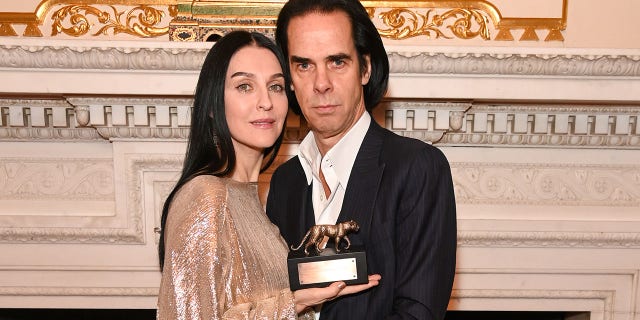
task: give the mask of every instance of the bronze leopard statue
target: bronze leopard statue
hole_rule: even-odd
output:
[[[310,246],[315,245],[316,250],[319,254],[322,250],[322,244],[326,236],[334,240],[336,252],[340,252],[339,245],[340,242],[343,238],[347,243],[345,250],[349,248],[351,244],[347,234],[352,232],[356,232],[359,230],[359,226],[354,220],[350,220],[333,225],[315,225],[311,227],[297,247],[291,246],[291,250],[299,250],[304,244],[304,251],[307,256],[309,254],[308,249]]]

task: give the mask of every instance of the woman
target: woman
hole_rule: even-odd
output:
[[[196,88],[189,140],[182,174],[165,203],[162,216],[159,252],[162,275],[158,304],[158,319],[296,319],[300,313],[304,317],[313,317],[310,307],[339,296],[365,290],[377,284],[380,276],[371,276],[368,284],[346,287],[344,282],[336,282],[325,288],[299,290],[294,292],[289,291],[286,265],[287,247],[276,228],[267,218],[258,197],[257,188],[258,174],[272,163],[282,141],[288,103],[284,88],[289,83],[284,73],[285,60],[274,43],[262,34],[235,30],[217,41],[205,59]]]

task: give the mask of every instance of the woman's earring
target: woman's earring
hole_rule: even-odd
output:
[[[290,90],[293,91],[294,91],[294,87],[293,84],[290,84]]]

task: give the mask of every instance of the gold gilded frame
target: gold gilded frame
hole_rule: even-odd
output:
[[[165,12],[154,7],[158,6],[168,11],[172,18],[176,14],[176,0],[72,0],[43,0],[37,6],[33,12],[0,12],[0,36],[18,36],[13,25],[26,25],[23,37],[42,37],[43,35],[40,29],[53,7],[62,5],[63,7],[50,14],[53,21],[51,37],[62,33],[77,37],[82,36],[89,32],[92,25],[87,17],[91,15],[96,17],[98,24],[102,26],[94,35],[107,35],[107,30],[112,30],[113,34],[124,33],[139,37],[156,37],[168,34],[168,26],[159,26]],[[62,23],[66,18],[70,19],[72,25],[66,29]],[[129,7],[127,11],[120,11],[115,7],[116,5]],[[102,10],[97,7],[101,5],[108,6],[111,10]],[[123,14],[126,14],[125,21],[121,18]]]
[[[568,0],[562,0],[562,14],[560,18],[503,17],[499,9],[489,1],[479,0],[471,0],[393,1],[370,1],[364,0],[360,2],[368,9],[370,17],[375,18],[375,13],[379,8],[382,12],[378,14],[387,28],[379,28],[381,35],[391,39],[400,40],[421,35],[450,38],[443,35],[442,29],[450,29],[454,36],[460,39],[469,39],[479,36],[486,40],[490,40],[488,24],[490,20],[498,32],[494,39],[500,41],[514,41],[511,30],[524,29],[519,41],[539,41],[536,30],[544,30],[548,31],[545,41],[564,41],[561,31],[566,30]],[[402,17],[405,13],[414,23],[407,23],[407,18]],[[473,23],[476,23],[477,31],[472,31]],[[419,9],[428,11],[424,14],[420,14]],[[418,20],[424,21],[421,25],[416,24]],[[435,9],[444,9],[436,13]],[[451,21],[448,25],[447,19]]]
[[[97,26],[98,30],[91,31],[93,36],[125,33],[135,37],[156,37],[168,35],[171,41],[203,41],[213,35],[219,36],[236,29],[248,29],[273,34],[277,14],[286,0],[264,0],[242,1],[227,0],[213,1],[142,0],[42,0],[32,12],[0,12],[0,36],[17,36],[14,25],[25,25],[24,37],[43,37],[40,27],[49,16],[53,22],[51,36],[62,34],[78,37],[88,34],[91,28]],[[496,6],[489,1],[481,0],[373,1],[361,0],[376,24],[382,37],[395,40],[402,40],[420,36],[428,38],[459,39],[463,40],[477,38],[501,41],[515,41],[512,30],[523,30],[519,41],[539,41],[537,31],[547,32],[544,41],[564,41],[562,31],[566,29],[568,0],[562,0],[562,17],[555,18],[504,17]],[[169,23],[162,21],[166,11],[172,19]],[[63,25],[64,19],[69,19],[69,28]],[[97,22],[90,23],[88,16],[93,16]],[[125,11],[121,11],[115,6],[126,7]],[[63,6],[52,13],[52,9],[58,6]],[[101,9],[97,6],[107,6],[108,9]],[[490,35],[493,30],[497,31],[495,35]]]

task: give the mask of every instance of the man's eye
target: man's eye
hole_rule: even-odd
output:
[[[284,91],[284,86],[280,84],[274,84],[269,87],[269,90],[272,92],[280,93]]]
[[[239,91],[243,92],[247,92],[251,90],[251,86],[248,84],[241,84],[236,87]]]
[[[333,63],[335,66],[340,67],[345,65],[345,61],[343,60],[334,60]]]
[[[309,63],[302,63],[298,64],[298,69],[305,70],[309,69]]]

